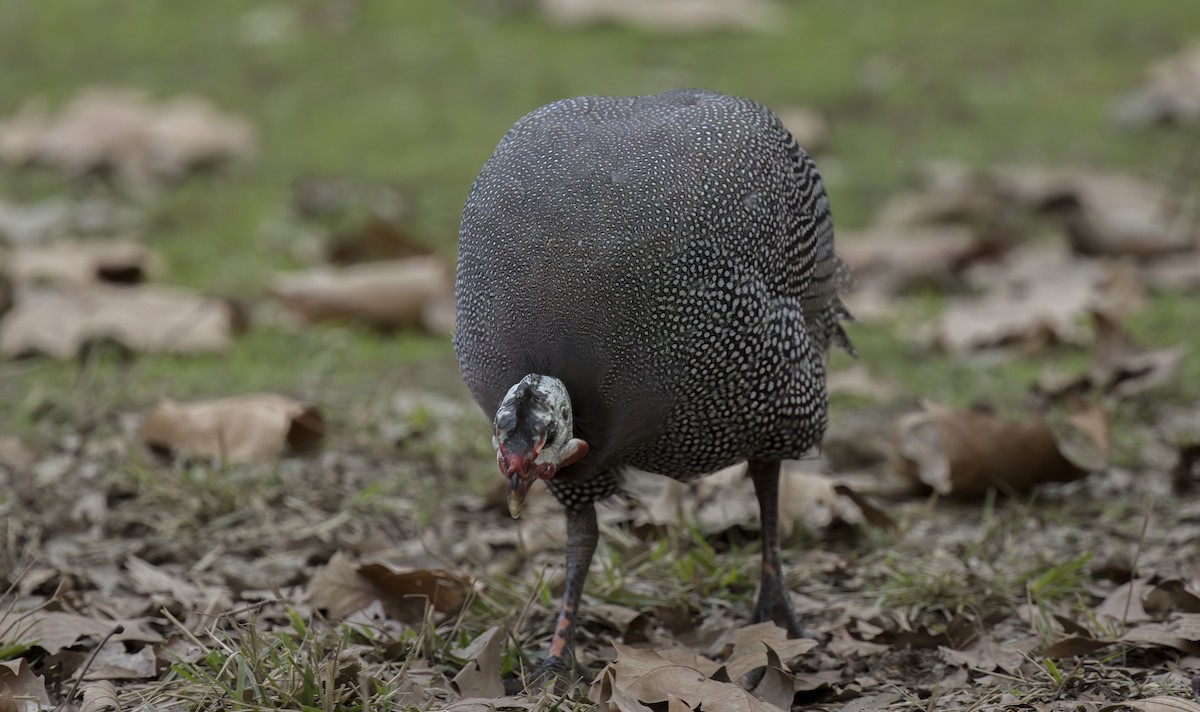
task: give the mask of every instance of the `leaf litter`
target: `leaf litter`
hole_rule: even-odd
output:
[[[176,179],[195,169],[254,154],[256,143],[254,128],[245,120],[222,113],[204,99],[186,96],[159,103],[134,90],[93,88],[80,93],[56,114],[49,113],[40,103],[28,103],[17,114],[0,123],[0,162],[19,165],[45,164],[75,178],[100,171],[111,171],[118,179],[134,187],[143,187],[165,179]]]

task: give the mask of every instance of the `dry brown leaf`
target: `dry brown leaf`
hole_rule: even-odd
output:
[[[134,284],[145,281],[149,273],[156,269],[158,258],[148,247],[131,240],[90,240],[86,241],[62,241],[44,245],[19,245],[5,253],[0,253],[0,264],[15,284],[22,285],[41,283],[52,283],[73,286],[84,286],[97,283]]]
[[[1127,127],[1136,127],[1154,123],[1173,122],[1184,124],[1200,120],[1200,44],[1196,44],[1153,64],[1148,71],[1146,82],[1142,88],[1120,99],[1114,106],[1113,119],[1117,124]]]
[[[801,471],[796,463],[788,462],[782,469],[779,486],[780,526],[784,535],[790,535],[797,523],[810,531],[816,532],[839,523],[852,525],[869,524],[893,529],[894,523],[884,512],[873,505],[863,496],[847,485],[839,483],[826,474]]]
[[[650,620],[638,610],[622,605],[606,603],[598,603],[587,606],[584,610],[583,615],[600,621],[617,632],[619,638],[626,644],[633,644],[645,641],[649,639],[647,628],[650,628]]]
[[[1200,290],[1200,250],[1189,254],[1174,255],[1169,259],[1159,259],[1140,266],[1142,281],[1155,291],[1160,292],[1173,290],[1190,294]]]
[[[641,0],[540,0],[541,11],[555,24],[570,27],[601,23],[614,23],[661,31],[681,33],[710,31],[723,28],[760,29],[769,27],[775,12],[775,6],[767,0],[656,0],[652,3]]]
[[[503,638],[498,627],[492,627],[475,638],[459,655],[468,661],[451,682],[451,686],[463,697],[472,697],[495,698],[504,696],[505,690],[501,674],[501,658],[503,643]]]
[[[669,662],[697,669],[707,678],[712,678],[723,665],[697,652],[693,648],[681,647],[669,647],[667,648],[654,648],[655,653]]]
[[[164,595],[181,604],[187,609],[218,610],[225,610],[231,607],[230,592],[223,587],[209,586],[203,587],[184,580],[131,554],[125,558],[124,570],[129,582],[138,593],[151,596]]]
[[[286,308],[310,321],[337,320],[357,321],[377,328],[423,328],[430,330],[446,328],[439,311],[447,300],[452,301],[453,283],[450,273],[442,259],[433,255],[397,260],[368,263],[337,269],[325,269],[279,277],[269,290]]]
[[[432,251],[426,246],[416,241],[404,226],[393,221],[375,217],[358,227],[335,234],[326,249],[326,257],[329,262],[336,265],[343,265],[367,262],[403,259],[431,255]]]
[[[42,354],[61,359],[73,358],[86,344],[110,339],[134,351],[184,353],[225,351],[230,345],[235,327],[235,313],[226,301],[201,296],[184,290],[159,286],[121,287],[93,286],[64,292],[41,290],[23,290],[14,308],[0,323],[0,354],[15,356]]]
[[[358,572],[376,585],[386,596],[383,600],[386,609],[393,612],[407,609],[409,617],[397,616],[404,620],[418,620],[424,609],[427,599],[438,613],[450,613],[460,609],[470,588],[470,580],[464,576],[441,569],[413,568],[397,562],[376,559],[362,561],[357,568]]]
[[[222,399],[184,403],[165,401],[156,406],[144,419],[139,429],[139,437],[149,447],[157,451],[196,457],[220,457],[235,463],[269,461],[285,453],[298,454],[310,453],[320,448],[325,434],[325,424],[319,412],[314,407],[284,396],[272,394],[252,394]]]
[[[1145,609],[1143,602],[1146,595],[1152,588],[1149,579],[1134,579],[1118,587],[1093,609],[1094,615],[1099,619],[1107,619],[1111,622],[1122,624],[1138,623],[1155,620]]]
[[[786,630],[771,622],[764,622],[743,627],[732,631],[722,642],[720,647],[729,652],[725,655],[726,661],[724,665],[729,679],[736,682],[751,671],[769,665],[769,656],[768,649],[775,652],[782,661],[790,661],[816,647],[817,641],[805,638],[789,639]]]
[[[1130,176],[1092,172],[1079,175],[1075,181],[1075,204],[1068,204],[1064,210],[1070,245],[1077,254],[1092,256],[1109,255],[1128,255],[1139,258],[1191,251],[1197,246],[1198,231],[1192,215],[1192,206],[1185,207],[1179,196],[1173,196],[1164,187]]]
[[[1132,700],[1126,700],[1116,704],[1111,704],[1100,708],[1100,712],[1116,712],[1124,708],[1131,708],[1145,712],[1200,712],[1200,703],[1185,698],[1177,697],[1157,696],[1155,697]]]
[[[1055,642],[1041,651],[1042,655],[1053,658],[1058,658],[1088,655],[1097,650],[1111,645],[1113,641],[1100,640],[1088,636],[1074,635]]]
[[[38,647],[53,655],[85,638],[98,643],[119,625],[124,630],[108,639],[110,644],[126,641],[146,643],[163,643],[163,637],[148,626],[151,620],[146,618],[113,620],[105,620],[64,612],[40,610],[30,614],[27,620],[29,626],[24,633],[24,638],[35,641]]]
[[[1120,638],[1122,642],[1171,648],[1189,655],[1200,655],[1200,614],[1181,614],[1166,622],[1156,623],[1144,623],[1130,627]]]
[[[325,610],[330,619],[339,620],[353,612],[363,608],[379,598],[379,592],[373,583],[358,573],[356,559],[351,555],[338,550],[326,564],[315,571],[309,582],[308,589],[309,599],[314,609]]]
[[[638,521],[658,526],[673,526],[685,520],[694,521],[703,533],[711,535],[737,527],[755,530],[759,525],[759,507],[752,488],[745,478],[745,465],[736,465],[690,483],[654,479],[659,487],[646,501],[646,507],[640,512]],[[799,526],[815,531],[837,524],[868,524],[885,527],[892,526],[890,518],[854,489],[825,475],[802,471],[797,462],[785,462],[781,472],[779,495],[781,530],[788,535]]]
[[[767,651],[767,664],[762,678],[753,690],[754,694],[761,699],[783,710],[790,710],[795,697],[795,684],[794,675],[787,671],[779,655],[770,645],[766,645]]]
[[[9,702],[15,702],[11,697],[23,697],[35,702],[34,709],[46,709],[50,707],[50,701],[46,690],[44,678],[33,673],[24,658],[18,658],[14,660],[0,661],[0,701],[4,700],[2,693],[10,694]],[[13,707],[24,712],[27,706]]]
[[[1089,371],[1076,377],[1058,381],[1044,377],[1038,388],[1048,396],[1059,397],[1069,394],[1082,394],[1092,390],[1120,399],[1125,398],[1165,385],[1174,379],[1182,364],[1185,352],[1182,346],[1167,349],[1147,350],[1136,344],[1119,323],[1104,314],[1093,313],[1096,332],[1096,341],[1093,365]]]
[[[175,178],[194,168],[249,155],[255,150],[254,130],[244,120],[221,113],[204,100],[188,97],[157,103],[134,91],[88,88],[52,118],[36,105],[28,105],[12,118],[0,124],[0,161],[14,164],[37,163],[48,165],[74,176],[110,169],[120,178],[132,184],[142,185],[156,178]]]
[[[1176,578],[1159,583],[1144,596],[1144,607],[1148,612],[1161,613],[1179,612],[1196,614],[1200,612],[1200,596],[1188,591],[1184,582]]]
[[[1026,659],[1025,652],[1010,644],[1003,643],[984,634],[979,636],[968,646],[962,650],[945,647],[940,648],[947,657],[957,663],[972,669],[990,672],[1000,669],[1014,674]]]
[[[961,353],[989,347],[1014,346],[1032,350],[1054,343],[1085,343],[1087,334],[1080,322],[1087,315],[1094,312],[1117,318],[1129,313],[1141,303],[1143,289],[1131,264],[1120,262],[1071,258],[1058,250],[1029,250],[1019,252],[1002,265],[976,268],[969,273],[968,280],[990,291],[981,297],[956,301],[943,312],[932,329],[931,342],[949,351]]]
[[[99,650],[83,678],[86,681],[109,680],[147,680],[157,677],[157,662],[153,647],[146,646],[135,652],[127,652],[122,644],[110,642]]]
[[[1022,493],[1037,484],[1077,479],[1103,466],[1109,456],[1107,414],[1098,404],[1085,405],[1061,422],[1049,423],[1039,414],[1025,421],[1006,420],[980,411],[955,409],[927,402],[923,411],[903,416],[896,422],[892,463],[896,471],[913,482],[927,486],[940,493],[968,497],[981,495],[994,486],[1003,493]]]
[[[839,237],[839,254],[853,269],[856,283],[889,295],[902,293],[926,286],[953,288],[961,282],[959,275],[972,263],[1000,256],[1012,246],[1008,242],[984,236],[969,228],[956,226],[881,226]]]
[[[615,694],[623,694],[643,705],[667,703],[672,696],[677,697],[691,709],[699,708],[732,712],[777,712],[780,708],[757,698],[737,685],[708,679],[696,669],[667,661],[652,651],[638,650],[613,642],[618,656],[600,674],[590,688],[589,698],[603,709],[630,709],[617,706],[613,701]]]
[[[1015,207],[1030,211],[1047,213],[1062,219],[1073,252],[1082,255],[1128,255],[1139,259],[1191,250],[1196,246],[1197,230],[1190,216],[1195,203],[1189,205],[1186,195],[1173,193],[1163,186],[1131,175],[1098,171],[1085,168],[1048,168],[1036,166],[1007,166],[993,169],[977,180],[982,184],[981,189],[999,196],[998,209],[1011,210]]]
[[[82,684],[80,690],[82,697],[82,703],[80,707],[80,712],[106,712],[111,709],[115,712],[121,712],[121,706],[116,688],[111,681],[104,680]]]
[[[315,572],[309,583],[309,599],[314,608],[326,610],[330,618],[341,619],[376,600],[380,601],[389,616],[410,624],[422,622],[427,601],[438,613],[450,613],[458,609],[464,601],[471,582],[466,577],[441,569],[410,568],[379,560],[362,562],[339,550],[326,565]]]

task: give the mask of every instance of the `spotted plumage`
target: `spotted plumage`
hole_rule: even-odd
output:
[[[591,445],[587,454],[546,480],[555,496],[574,512],[618,491],[620,470],[631,466],[685,481],[745,460],[768,462],[801,457],[820,441],[826,425],[825,353],[831,344],[851,348],[838,322],[848,315],[836,294],[846,272],[834,252],[832,218],[817,168],[772,112],[753,101],[690,88],[642,97],[583,97],[550,103],[521,118],[505,135],[472,186],[462,216],[459,242],[455,346],[464,379],[477,402],[490,415],[514,406],[505,396],[528,374],[560,380],[569,395],[574,435]]]

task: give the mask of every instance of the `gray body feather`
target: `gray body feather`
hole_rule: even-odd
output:
[[[833,227],[826,194],[814,164],[770,111],[753,101],[700,90],[681,90],[643,97],[584,97],[551,103],[523,117],[506,134],[474,183],[463,211],[458,252],[456,350],[463,376],[477,403],[491,416],[509,387],[531,372],[559,377],[567,384],[576,416],[576,430],[593,445],[588,457],[548,481],[563,502],[595,500],[616,490],[615,470],[627,465],[686,480],[747,459],[798,458],[820,441],[826,424],[825,352],[832,343],[850,348],[838,322],[847,315],[836,293],[845,271],[833,250]]]

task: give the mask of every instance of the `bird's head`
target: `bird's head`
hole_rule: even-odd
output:
[[[515,518],[519,517],[529,489],[535,480],[552,478],[558,470],[582,459],[589,450],[588,442],[574,437],[572,405],[565,384],[557,378],[530,373],[510,388],[498,407],[494,421],[493,441],[501,473],[507,478],[507,497],[510,514]]]

